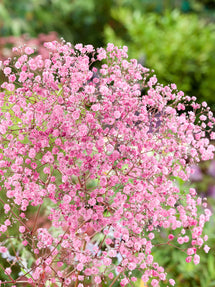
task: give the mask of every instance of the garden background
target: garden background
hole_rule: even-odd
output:
[[[215,113],[215,0],[209,0],[101,0],[9,0],[0,0],[0,60],[11,56],[11,47],[26,44],[38,48],[43,54],[43,42],[63,38],[73,44],[79,43],[92,44],[96,47],[105,46],[108,42],[112,42],[116,45],[128,46],[128,53],[130,57],[138,59],[140,63],[154,70],[162,84],[176,83],[179,89],[191,96],[196,96],[199,102],[206,101]],[[175,279],[178,287],[184,286],[189,287],[209,287],[215,286],[215,229],[214,216],[207,226],[209,238],[208,245],[212,248],[208,254],[202,252],[200,265],[196,266],[192,263],[186,264],[184,258],[181,258],[177,250],[167,246],[158,253],[153,255],[166,267],[166,271]],[[215,204],[215,161],[201,163],[195,167],[195,172],[190,181],[198,190],[202,197],[208,196],[211,209],[214,210]]]

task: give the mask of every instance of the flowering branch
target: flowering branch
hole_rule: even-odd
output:
[[[9,268],[2,267],[9,280],[1,283],[12,282],[11,272],[13,272],[14,284],[19,284],[22,277],[15,273],[15,265],[20,271],[24,270],[27,283],[42,286],[49,283],[60,286],[84,287],[91,280],[96,287],[104,281],[111,287],[119,280],[121,286],[132,285],[136,281],[135,270],[141,271],[143,281],[155,287],[162,281],[168,285],[167,275],[163,267],[153,260],[153,252],[162,245],[170,245],[187,254],[186,262],[192,261],[197,264],[201,261],[197,251],[203,247],[208,253],[207,238],[203,231],[204,225],[210,218],[211,212],[207,207],[207,203],[197,196],[195,189],[189,188],[182,190],[177,186],[177,178],[187,182],[192,171],[192,163],[213,158],[215,147],[209,142],[215,138],[213,130],[215,118],[205,102],[197,105],[195,97],[185,96],[182,91],[178,91],[176,85],[164,86],[158,83],[156,76],[133,59],[129,61],[126,47],[118,48],[111,44],[104,48],[95,49],[90,45],[85,46],[78,44],[73,48],[70,43],[48,42],[44,47],[50,54],[49,58],[43,59],[41,55],[34,56],[34,50],[29,47],[15,49],[17,57],[3,62],[3,71],[7,80],[1,85],[0,98],[0,178],[1,192],[7,200],[0,199],[4,210],[0,225],[0,234],[1,240],[0,251],[4,256],[10,256],[10,244],[5,236],[7,232],[18,242],[19,247],[12,243],[14,254],[21,246],[31,259],[31,265],[26,263],[25,255],[14,256]],[[32,229],[28,220],[32,218],[31,207],[37,207]],[[160,230],[166,230],[169,235],[167,240],[161,241]],[[173,286],[176,282],[169,278],[169,284]],[[46,210],[42,216],[41,209]],[[41,215],[44,220],[40,224]]]

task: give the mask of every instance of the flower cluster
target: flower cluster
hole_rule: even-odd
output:
[[[186,261],[198,264],[200,259],[197,253],[200,247],[209,248],[204,244],[208,237],[203,235],[204,224],[209,220],[211,213],[205,202],[197,196],[194,188],[180,190],[177,184],[177,179],[188,180],[192,170],[191,166],[196,162],[213,158],[214,146],[210,144],[209,138],[214,136],[212,130],[215,120],[212,113],[205,103],[197,104],[194,97],[185,96],[174,84],[167,86],[160,85],[153,74],[134,60],[127,60],[127,47],[119,48],[109,43],[106,49],[102,48],[96,49],[92,46],[77,44],[74,48],[68,43],[60,43],[55,41],[44,44],[50,55],[46,60],[39,55],[31,57],[34,50],[28,47],[16,49],[17,57],[13,60],[7,60],[2,63],[2,68],[8,80],[1,85],[0,100],[0,166],[1,202],[5,211],[0,224],[1,254],[8,252],[12,229],[17,230],[16,236],[34,260],[30,267],[20,255],[18,249],[13,248],[13,258],[4,270],[8,280],[1,284],[27,282],[33,286],[99,286],[101,282],[108,282],[110,287],[118,280],[121,286],[133,286],[138,271],[143,281],[156,287],[161,280],[172,286],[176,283],[172,278],[168,283],[165,269],[153,260],[153,254],[160,237],[160,230],[165,229],[171,232],[164,244],[181,245],[182,253],[186,253]],[[21,271],[14,279],[13,270],[17,264]],[[46,225],[39,225],[39,219],[42,215],[46,220]]]

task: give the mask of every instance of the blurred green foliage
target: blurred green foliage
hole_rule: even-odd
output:
[[[213,110],[215,110],[214,98],[215,90],[215,25],[206,23],[203,19],[201,21],[195,14],[181,14],[178,10],[168,11],[163,15],[152,13],[142,14],[137,10],[132,12],[131,10],[124,8],[116,10],[112,10],[112,17],[123,24],[128,33],[130,40],[126,41],[118,36],[110,26],[106,26],[105,33],[107,42],[112,42],[118,45],[127,45],[129,49],[129,56],[136,58],[149,68],[154,69],[159,81],[165,85],[172,82],[177,84],[178,88],[191,96],[196,96],[200,102],[206,100]]]
[[[90,43],[95,45],[100,46],[104,43],[103,34],[103,30],[106,23],[110,23],[112,26],[110,13],[112,4],[113,4],[114,0],[105,0],[101,1],[91,0],[86,1],[84,0],[76,0],[72,1],[66,0],[28,0],[30,1],[22,0],[2,0],[0,3],[0,27],[1,35],[7,36],[10,35],[18,36],[24,33],[28,33],[33,37],[37,36],[41,32],[46,34],[52,31],[56,32],[67,41],[75,43],[80,42],[86,44]]]

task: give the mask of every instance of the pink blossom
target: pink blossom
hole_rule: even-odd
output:
[[[106,51],[102,48],[100,48],[96,51],[98,52],[98,56],[97,57],[100,62],[101,60],[106,58]]]
[[[148,237],[149,237],[150,240],[154,239],[154,237],[155,237],[153,233],[149,233]]]
[[[101,282],[101,277],[97,276],[95,278],[95,282],[96,284],[100,284],[102,281]]]
[[[131,270],[131,271],[136,269],[136,264],[134,263],[129,263],[128,265],[128,269]]]
[[[0,253],[6,253],[7,252],[7,248],[3,246],[0,246]]]
[[[174,235],[173,234],[169,234],[168,237],[169,240],[173,240],[174,239]]]
[[[80,112],[81,111],[77,110],[73,112],[72,115],[73,119],[75,120],[79,119],[80,115]]]
[[[188,256],[189,255],[193,255],[194,253],[194,252],[193,248],[188,248],[187,251]]]
[[[91,106],[91,109],[94,111],[99,111],[101,108],[100,104],[95,104]]]
[[[7,214],[10,210],[11,209],[9,204],[5,204],[4,207],[5,213]]]
[[[103,261],[105,266],[107,266],[111,265],[112,261],[110,258],[105,258]]]
[[[111,144],[108,144],[107,147],[106,147],[108,152],[112,152],[114,148]]]
[[[127,278],[123,278],[120,282],[120,286],[126,286],[129,282]]]
[[[177,240],[179,244],[183,244],[184,242],[184,238],[183,237],[179,237]]]
[[[25,246],[29,245],[28,244],[28,241],[26,240],[25,240],[21,243]]]
[[[195,253],[193,260],[193,261],[195,265],[199,264],[200,260],[200,256],[196,254]]]
[[[114,117],[117,119],[119,119],[121,115],[122,114],[118,111],[115,111],[114,113]]]
[[[78,271],[82,271],[83,269],[83,264],[81,263],[79,263],[76,268],[77,268]]]
[[[12,92],[13,90],[14,92],[15,86],[15,85],[11,83],[7,84],[7,87],[6,87],[8,91]]]
[[[159,285],[159,281],[157,279],[153,279],[151,283],[152,286],[155,287]]]
[[[6,267],[8,268],[5,268],[5,273],[8,275],[10,275],[12,271],[10,267]]]
[[[24,226],[20,226],[19,228],[19,232],[22,233],[26,232],[25,231],[25,227]]]
[[[11,72],[11,68],[9,67],[5,67],[7,68],[3,68],[5,69],[3,70],[5,75],[8,76]]]
[[[205,235],[204,237],[204,241],[207,241],[208,239],[208,235]]]
[[[50,168],[49,167],[45,167],[43,170],[44,173],[46,174],[50,174]]]
[[[25,53],[28,55],[30,55],[34,53],[34,49],[30,47],[26,47],[25,49]]]
[[[23,248],[27,248],[33,261],[29,273],[32,277],[30,285],[43,280],[42,284],[58,284],[85,286],[89,281],[97,285],[110,280],[123,287],[137,281],[136,270],[142,271],[142,280],[156,286],[167,278],[166,270],[155,261],[153,255],[160,246],[158,229],[165,228],[169,230],[168,238],[162,240],[162,249],[174,239],[181,245],[180,249],[187,254],[186,262],[200,263],[200,258],[197,254],[197,247],[208,252],[209,247],[203,243],[208,239],[204,234],[205,223],[210,220],[211,212],[205,200],[197,196],[197,191],[191,187],[187,193],[177,187],[175,177],[187,182],[192,172],[192,166],[202,160],[207,160],[214,157],[215,148],[210,144],[209,137],[214,138],[213,130],[215,119],[206,104],[200,105],[196,103],[196,99],[184,95],[182,91],[177,92],[175,83],[167,86],[158,84],[156,75],[150,76],[150,70],[142,66],[134,59],[128,60],[127,47],[119,48],[109,43],[107,48],[94,49],[91,45],[76,44],[74,48],[70,43],[52,41],[45,43],[44,50],[51,55],[45,61],[41,55],[29,57],[35,50],[29,47],[17,48],[17,57],[15,62],[8,60],[3,62],[6,81],[1,84],[0,99],[1,122],[0,127],[0,177],[4,217],[0,227],[0,234],[6,247],[0,246],[0,252],[6,253],[9,242],[4,241],[6,230],[10,234],[12,226],[19,231],[14,235]],[[175,281],[171,278],[168,283],[174,286]],[[33,209],[33,214],[28,212],[29,207]],[[116,283],[114,277],[120,274]],[[15,266],[19,267],[19,262],[14,262]],[[143,86],[146,92],[141,93]]]
[[[28,154],[31,159],[35,158],[36,154],[36,150],[33,148],[32,148],[29,150],[29,154]]]
[[[0,231],[3,233],[7,231],[7,226],[3,224],[0,226]]]
[[[169,281],[170,285],[174,286],[175,285],[175,281],[173,279],[169,279]]]
[[[113,241],[111,240],[113,239],[108,238],[105,240],[106,244],[110,245]]]
[[[207,246],[209,245],[205,245],[204,248],[205,253],[208,253],[210,249],[211,248]]]
[[[11,221],[8,219],[6,219],[4,223],[6,226],[10,226],[11,225]]]

